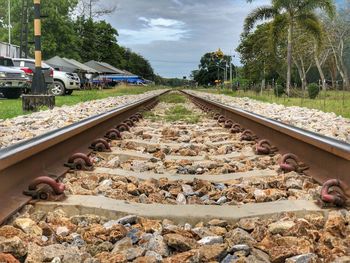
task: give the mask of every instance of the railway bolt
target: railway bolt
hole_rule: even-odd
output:
[[[63,183],[58,182],[52,178],[51,178],[47,176],[42,176],[34,179],[28,187],[28,190],[22,192],[26,195],[30,196],[34,199],[49,200],[60,200],[64,198],[64,194],[65,186]],[[39,188],[38,185],[44,185],[44,187]]]
[[[290,153],[283,155],[283,156],[281,160],[280,167],[282,171],[287,173],[293,171],[301,173],[309,168],[299,160],[299,159],[295,154]]]
[[[78,170],[91,171],[93,168],[93,164],[89,157],[86,155],[82,153],[75,153],[69,158],[67,164],[66,162],[65,166],[70,168],[74,170]]]
[[[345,205],[346,203],[346,198],[344,194],[344,189],[346,188],[344,184],[344,183],[337,179],[330,179],[323,184],[321,191],[321,197],[322,201],[328,204],[332,204],[336,206],[341,207]]]
[[[111,152],[111,149],[109,143],[104,139],[101,138],[94,140],[92,143],[90,148],[96,151],[101,152]]]
[[[121,139],[121,135],[119,131],[116,129],[111,129],[106,133],[105,137],[111,140],[119,140]]]
[[[257,139],[257,136],[250,130],[249,129],[245,130],[242,134],[240,139],[242,140],[240,141],[253,141]]]
[[[278,151],[278,149],[276,147],[272,146],[271,142],[267,140],[261,140],[257,143],[256,148],[256,153],[259,155],[267,155],[272,154]]]

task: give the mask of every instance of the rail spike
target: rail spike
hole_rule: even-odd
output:
[[[69,158],[67,164],[66,162],[65,166],[70,168],[74,170],[90,171],[93,170],[93,164],[89,157],[86,155],[82,153],[75,153]]]
[[[100,138],[93,141],[90,148],[96,151],[101,152],[111,152],[111,149],[109,144],[105,139],[101,138]]]
[[[24,194],[32,197],[33,199],[48,200],[56,201],[61,200],[65,198],[64,192],[65,188],[65,185],[47,176],[42,176],[34,179],[28,187],[28,190],[27,190],[23,192]],[[43,187],[38,187],[39,185],[43,185]]]
[[[271,142],[267,140],[263,139],[265,140],[261,140],[257,143],[256,148],[255,150],[258,155],[269,155],[274,153],[278,151],[277,147],[272,146]]]
[[[284,172],[288,173],[294,171],[300,173],[310,168],[303,163],[302,163],[296,155],[291,153],[289,153],[284,155],[283,154],[280,164],[280,169]]]
[[[329,204],[336,205],[334,206],[342,207],[346,205],[347,200],[344,194],[344,189],[347,189],[346,188],[345,184],[341,181],[337,179],[330,179],[323,184],[321,191],[321,199],[324,203]]]

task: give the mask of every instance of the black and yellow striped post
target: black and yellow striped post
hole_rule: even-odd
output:
[[[41,1],[39,0],[34,0],[34,26],[35,48],[35,70],[34,75],[32,80],[31,95],[22,95],[22,107],[24,111],[36,111],[45,106],[51,108],[55,107],[55,97],[51,95],[48,95],[48,88],[46,84],[44,75],[42,69],[42,63],[41,40],[41,13],[40,9]]]
[[[32,94],[46,94],[48,93],[44,77],[42,70],[42,62],[41,41],[41,14],[40,7],[41,3],[40,0],[34,0],[34,27],[35,49],[35,72],[33,77],[32,88]]]

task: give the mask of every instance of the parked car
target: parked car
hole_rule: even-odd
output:
[[[74,90],[80,89],[80,80],[77,74],[73,73],[58,71],[54,69],[46,63],[42,62],[42,67],[47,85],[48,85],[49,93],[56,96],[65,95],[71,95]],[[35,60],[33,59],[15,58],[17,59],[13,59],[16,66],[20,68],[32,79],[33,74],[35,70]]]
[[[25,72],[30,82],[30,88],[31,86],[32,80],[35,70],[35,61],[34,59],[16,58],[15,58],[11,60],[13,60],[14,66],[20,69]],[[53,87],[54,81],[53,77],[54,71],[50,66],[43,62],[42,63],[42,71],[44,75],[45,81],[46,84],[49,90]]]
[[[0,93],[2,93],[5,98],[11,99],[15,99],[19,98],[28,85],[28,80],[25,73],[23,71],[9,67],[4,66],[0,66]]]
[[[52,89],[51,90],[51,94],[58,96],[61,95],[70,95],[72,94],[74,90],[79,90],[80,88],[80,80],[79,76],[75,73],[71,73],[60,71],[54,70],[54,84]]]

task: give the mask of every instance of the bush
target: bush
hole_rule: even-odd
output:
[[[275,96],[280,97],[285,93],[285,87],[284,87],[281,85],[276,85],[274,88],[274,92]]]
[[[315,99],[318,95],[320,91],[319,86],[315,83],[311,83],[313,84],[308,85],[307,90],[308,88],[308,94],[310,99]]]

